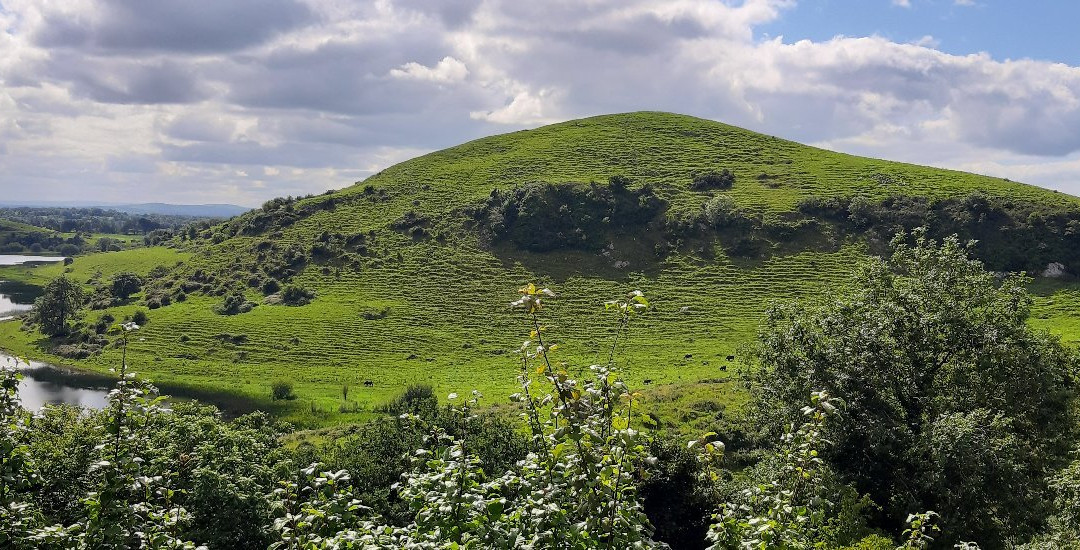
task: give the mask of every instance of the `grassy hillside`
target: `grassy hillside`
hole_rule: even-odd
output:
[[[129,349],[133,364],[154,379],[265,397],[272,380],[294,381],[299,399],[293,403],[289,418],[314,425],[363,417],[410,382],[432,383],[439,392],[481,390],[498,404],[516,388],[517,363],[512,354],[530,332],[523,317],[507,308],[519,285],[532,281],[551,286],[559,295],[547,313],[549,333],[563,344],[562,356],[576,367],[603,360],[615,324],[601,303],[640,288],[656,308],[636,322],[624,353],[623,372],[635,383],[646,387],[653,408],[666,423],[705,424],[742,399],[733,380],[736,349],[752,338],[763,312],[774,300],[811,299],[839,290],[872,246],[844,221],[808,220],[800,211],[809,199],[860,197],[874,204],[896,196],[958,201],[976,191],[1005,204],[1024,204],[1054,212],[1080,212],[1080,201],[1073,197],[1001,179],[829,152],[702,119],[662,113],[637,113],[596,117],[482,139],[406,161],[342,191],[305,199],[277,201],[216,227],[183,235],[173,245],[77,258],[67,269],[77,281],[104,280],[118,271],[157,272],[144,296],[108,312],[118,318],[131,313],[146,296],[171,296],[171,304],[149,311],[150,322]],[[592,244],[533,252],[500,237],[496,204],[529,183],[600,182],[599,189],[580,191],[594,200],[616,174],[629,177],[629,198],[654,194],[659,214],[638,224],[578,215],[574,222],[602,228]],[[1080,335],[1074,286],[1064,283],[1045,283],[1037,322],[1074,340]],[[753,230],[702,228],[703,204],[718,195],[728,196],[741,219],[755,219]],[[47,354],[49,342],[14,323],[1,323],[0,345],[59,363],[73,363]],[[269,279],[315,291],[314,302],[298,307],[264,304]],[[731,190],[694,191],[689,186],[696,175],[725,170],[736,176]],[[0,271],[0,277],[43,281],[64,271],[63,265]],[[238,316],[214,313],[226,296],[240,292],[257,307]],[[74,365],[101,370],[116,364],[119,351],[111,349]],[[756,239],[747,253],[733,254],[746,233]],[[349,385],[347,412],[339,413],[343,385]],[[105,311],[88,312],[90,325]]]
[[[44,233],[49,232],[45,229],[22,223],[0,218],[0,233],[14,232],[37,233]]]

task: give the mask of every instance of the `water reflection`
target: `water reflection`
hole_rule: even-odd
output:
[[[19,396],[25,409],[37,411],[47,404],[66,404],[97,409],[104,408],[107,404],[107,396],[113,381],[109,377],[66,369],[31,360],[28,365],[20,361],[17,366],[23,377],[19,383]],[[0,353],[0,363],[6,368],[16,368],[16,362],[11,356]]]
[[[10,319],[16,315],[31,309],[33,302],[41,292],[41,288],[34,285],[12,281],[0,281],[0,321]],[[63,258],[38,256],[12,255],[0,255],[0,266],[29,265],[58,262]]]
[[[30,310],[34,301],[41,292],[41,288],[33,285],[11,281],[0,281],[0,320],[4,320],[9,319],[20,313]]]

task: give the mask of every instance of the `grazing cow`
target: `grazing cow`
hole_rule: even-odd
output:
[[[735,357],[734,355],[728,355],[726,359],[728,360],[726,361],[732,361],[736,358]]]
[[[684,357],[684,359],[689,359],[693,358],[693,355],[691,354],[685,354]]]
[[[727,365],[721,365],[720,367],[720,371],[727,371]]]
[[[652,383],[654,381],[651,379],[644,379],[643,382],[646,385],[648,385]]]
[[[365,380],[363,383],[365,387],[372,387],[374,384],[375,383],[371,380]]]

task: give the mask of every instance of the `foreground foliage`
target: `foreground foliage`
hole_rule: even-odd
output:
[[[629,334],[652,305],[640,291],[604,304],[616,331],[602,362],[582,369],[562,360],[560,346],[545,324],[553,291],[529,284],[511,305],[525,319],[530,335],[518,350],[520,392],[511,396],[522,422],[517,426],[478,412],[481,394],[449,395],[443,409],[429,389],[415,386],[385,408],[397,416],[380,420],[324,447],[285,448],[280,437],[288,427],[274,426],[260,413],[225,423],[214,409],[188,403],[164,404],[152,386],[135,378],[121,360],[118,384],[103,411],[81,413],[59,406],[32,415],[18,408],[18,373],[4,368],[0,387],[0,546],[15,548],[268,548],[280,549],[479,548],[625,549],[667,547],[656,533],[679,533],[677,548],[754,549],[975,547],[1028,543],[1033,548],[1063,548],[1077,543],[1078,462],[1070,462],[1074,357],[1054,340],[1026,328],[1026,295],[1014,277],[996,281],[952,239],[939,246],[916,233],[911,244],[896,240],[892,258],[866,267],[858,293],[819,308],[780,308],[771,316],[758,349],[764,367],[755,378],[762,440],[732,463],[718,434],[706,433],[676,453],[641,434],[643,401],[617,374]],[[683,492],[696,506],[649,517],[647,500],[666,490]],[[696,542],[670,524],[698,524],[708,522]],[[138,325],[128,323],[112,330],[122,350]],[[672,469],[651,452],[655,449],[682,465]]]
[[[1073,412],[1077,363],[1075,352],[1027,324],[1031,302],[1021,275],[997,276],[984,270],[955,238],[946,239],[939,249],[920,232],[915,232],[910,245],[898,236],[890,259],[870,262],[858,276],[857,292],[821,307],[783,306],[771,312],[758,349],[764,367],[755,375],[761,402],[758,411],[776,411],[775,427],[798,415],[810,390],[825,390],[847,401],[846,421],[833,425],[827,436],[836,443],[827,454],[830,464],[881,507],[883,525],[898,525],[915,509],[946,511],[940,524],[946,541],[969,535],[984,544],[1029,538],[1049,512],[1047,476],[1062,465],[1077,434]]]

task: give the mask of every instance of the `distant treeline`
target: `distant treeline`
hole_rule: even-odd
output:
[[[11,220],[38,227],[65,233],[79,232],[90,233],[145,235],[157,230],[175,230],[195,222],[208,221],[212,219],[178,215],[150,214],[132,214],[114,210],[100,208],[42,207],[13,207],[0,209],[0,218]]]

